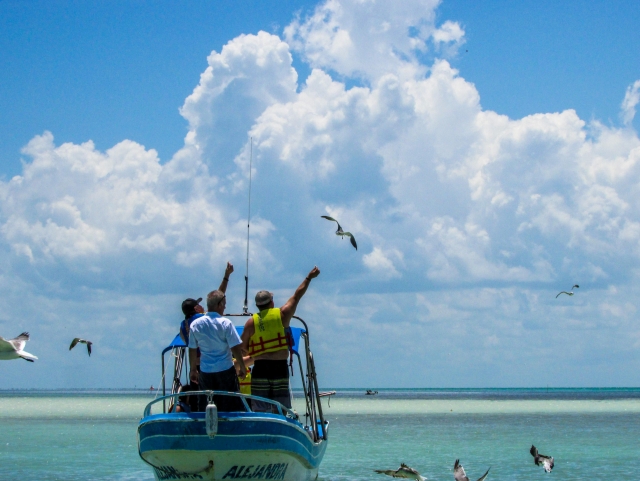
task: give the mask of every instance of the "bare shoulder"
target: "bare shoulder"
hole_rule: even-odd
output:
[[[280,316],[284,327],[288,327],[289,324],[292,317],[295,312],[295,305],[290,302],[286,302],[280,309]]]
[[[246,322],[244,327],[246,328],[244,329],[249,329],[249,328],[253,329],[254,327],[254,323],[253,316],[251,316]]]

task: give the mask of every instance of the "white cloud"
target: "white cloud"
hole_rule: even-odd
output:
[[[191,159],[192,169],[199,174],[187,181],[188,195],[180,190],[185,187],[185,180],[172,178],[173,162],[161,166],[155,152],[130,141],[124,141],[103,153],[97,151],[91,142],[80,145],[66,144],[55,146],[52,134],[46,131],[42,136],[35,137],[23,151],[33,160],[25,164],[24,173],[0,185],[2,200],[2,224],[0,232],[15,252],[25,255],[33,262],[62,262],[84,259],[90,264],[104,264],[107,259],[125,258],[130,250],[161,256],[169,256],[169,262],[193,265],[197,262],[220,262],[233,252],[239,252],[245,240],[241,228],[216,199],[215,186],[217,182],[196,159]],[[254,233],[259,250],[259,239],[269,228],[267,223],[256,218]]]
[[[181,111],[189,126],[184,147],[163,164],[155,152],[127,139],[102,153],[91,143],[55,145],[51,133],[36,136],[23,151],[29,158],[21,175],[0,184],[0,231],[7,254],[2,266],[35,293],[42,282],[51,292],[103,296],[118,314],[115,325],[126,323],[127,309],[145,303],[138,294],[119,305],[118,294],[150,283],[162,293],[209,288],[211,268],[221,269],[227,259],[244,260],[249,152],[248,136],[253,136],[252,282],[287,296],[315,263],[323,272],[301,305],[300,315],[325,313],[326,323],[312,328],[329,364],[342,365],[356,345],[360,363],[379,363],[363,346],[386,342],[414,355],[388,364],[408,374],[417,363],[436,358],[433,375],[447,384],[447,374],[466,372],[471,383],[482,369],[490,384],[498,360],[516,366],[548,358],[548,368],[568,362],[578,365],[590,362],[590,352],[614,349],[621,333],[633,331],[634,302],[639,294],[633,285],[640,256],[640,139],[631,127],[639,85],[630,87],[623,103],[624,129],[583,120],[572,110],[512,118],[482,108],[480,92],[442,57],[427,64],[419,60],[426,50],[436,55],[465,42],[463,29],[455,22],[434,23],[437,1],[391,2],[332,0],[320,5],[310,17],[293,22],[285,31],[286,41],[264,32],[238,37],[207,58],[209,64]],[[326,211],[357,237],[359,251],[339,242],[327,222],[318,217]],[[575,278],[583,286],[570,303],[553,303],[558,284],[572,284]],[[299,87],[290,48],[299,52],[314,70]],[[180,302],[164,297],[145,314],[158,316]],[[59,309],[70,314],[92,304],[59,300]],[[98,322],[96,335],[115,335],[107,315]],[[366,86],[348,88],[345,79],[365,79]],[[500,382],[522,379],[517,366]],[[550,329],[551,318],[557,331],[550,340],[537,335]],[[74,290],[67,289],[61,272],[74,279]],[[606,319],[614,316],[617,324],[607,331]],[[54,324],[56,313],[42,314]],[[155,340],[173,331],[169,325]],[[589,335],[599,328],[598,343]]]
[[[344,76],[360,76],[372,81],[392,72],[402,78],[411,77],[424,72],[424,66],[420,65],[416,53],[428,50],[431,39],[440,44],[462,41],[464,32],[457,23],[448,20],[438,29],[435,24],[435,10],[440,0],[413,0],[401,2],[383,2],[372,0],[328,0],[317,7],[312,15],[307,18],[295,21],[285,29],[285,38],[294,49],[301,52],[313,67],[332,70]]]
[[[401,275],[396,268],[394,262],[390,259],[392,258],[396,259],[396,263],[402,263],[403,256],[401,252],[396,249],[392,249],[386,252],[378,247],[374,247],[373,251],[363,256],[363,263],[375,274],[380,278],[387,280],[393,278],[401,277]]]
[[[627,90],[621,106],[621,111],[624,125],[629,126],[635,117],[637,103],[640,102],[640,80],[636,80]]]

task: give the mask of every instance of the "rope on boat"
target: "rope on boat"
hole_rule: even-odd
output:
[[[162,386],[164,382],[166,373],[163,373],[161,377],[160,383],[158,384],[158,388],[156,389],[156,393],[154,397],[154,401],[156,400],[160,391],[160,386]]]

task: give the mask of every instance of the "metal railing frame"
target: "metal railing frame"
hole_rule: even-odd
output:
[[[312,432],[315,443],[320,439],[327,440],[326,421],[323,414],[320,392],[319,391],[314,359],[310,349],[309,330],[307,323],[301,318],[297,316],[292,317],[301,322],[305,328],[300,337],[305,340],[305,353],[306,369],[303,369],[301,357],[298,353],[294,352],[298,360],[305,400],[306,411],[305,418],[309,421],[308,428]],[[145,418],[150,411],[152,405],[158,402],[163,401],[163,413],[167,413],[166,402],[170,399],[177,399],[182,396],[197,395],[223,395],[240,397],[248,412],[253,412],[246,401],[247,398],[267,402],[276,406],[280,415],[297,419],[295,412],[276,401],[256,396],[220,391],[205,391],[177,393],[179,387],[185,356],[186,348],[180,347],[174,366],[174,373],[171,394],[166,395],[165,370],[165,362],[164,355],[170,349],[165,349],[162,354],[162,388],[163,396],[149,403],[145,409]],[[243,313],[241,314],[223,314],[229,317],[250,317],[252,313]],[[322,428],[322,434],[320,434],[319,423]]]

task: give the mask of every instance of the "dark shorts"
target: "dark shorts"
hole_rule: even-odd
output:
[[[199,383],[200,390],[213,390],[220,391],[239,392],[239,384],[235,369],[233,366],[227,370],[213,373],[200,372]],[[247,411],[239,397],[229,396],[214,396],[213,400],[217,407],[219,412],[242,411]]]
[[[252,370],[251,385],[251,394],[255,396],[259,396],[279,402],[285,406],[291,409],[291,398],[289,386],[289,373],[287,360],[256,360]],[[254,400],[252,402],[252,407],[254,411],[267,412],[277,412],[277,409],[271,404]]]

